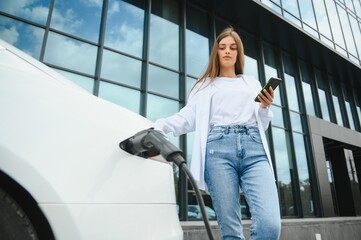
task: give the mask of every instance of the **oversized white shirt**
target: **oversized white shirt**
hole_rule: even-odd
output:
[[[214,94],[218,90],[214,80],[212,83],[208,77],[204,82],[196,85],[192,90],[189,96],[187,104],[177,113],[167,118],[159,119],[154,123],[154,128],[167,134],[171,132],[176,136],[178,136],[195,130],[192,156],[192,160],[190,166],[190,170],[200,189],[207,190],[206,184],[204,180],[204,172],[206,149],[206,144],[210,126],[211,112],[212,98]],[[253,107],[257,125],[260,131],[261,137],[271,168],[272,168],[272,165],[265,132],[273,116],[273,114],[270,109],[266,109],[260,108],[260,104],[254,101],[254,98],[262,88],[259,81],[250,76],[240,75],[237,77],[242,77],[247,84],[247,88],[250,94],[254,96],[241,104],[241,108],[238,111],[242,111],[244,107]],[[233,111],[237,111],[235,108]]]
[[[246,79],[241,76],[240,77],[234,78],[216,77],[213,83],[215,90],[211,99],[210,120],[210,125],[236,125],[234,124],[242,125],[255,126],[257,125],[255,112],[253,104],[244,104],[254,101],[255,95],[253,90],[249,86],[249,84]]]

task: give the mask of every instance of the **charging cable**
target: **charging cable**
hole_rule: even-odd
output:
[[[193,176],[189,170],[187,166],[186,162],[182,155],[182,151],[175,146],[167,140],[161,132],[157,131],[152,128],[137,132],[134,136],[133,136],[123,141],[119,144],[120,148],[134,155],[142,157],[147,158],[159,155],[159,154],[169,162],[174,162],[187,176],[195,192],[197,201],[201,211],[202,216],[206,229],[209,239],[212,240],[214,239],[205,209],[204,202],[199,189],[195,181]]]

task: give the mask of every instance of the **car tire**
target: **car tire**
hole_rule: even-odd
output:
[[[12,197],[0,188],[0,235],[2,240],[38,240],[38,237],[34,228],[29,219],[23,210]]]

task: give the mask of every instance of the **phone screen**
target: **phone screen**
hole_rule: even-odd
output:
[[[269,90],[269,86],[270,88],[271,86],[274,91],[278,86],[282,80],[279,78],[272,78],[274,77],[270,78],[266,84],[262,89],[260,92],[260,93],[263,92],[264,89]],[[255,99],[256,102],[260,102],[260,99],[259,101],[258,96],[259,94],[258,94]]]

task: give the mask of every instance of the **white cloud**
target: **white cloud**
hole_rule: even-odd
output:
[[[52,15],[52,19],[51,26],[54,28],[62,30],[66,29],[68,33],[75,34],[82,24],[82,20],[77,20],[77,19],[73,10],[71,9],[67,9],[64,16],[62,14],[59,10],[55,8]]]
[[[19,34],[16,27],[14,26],[9,27],[11,28],[7,28],[0,26],[0,37],[7,42],[13,45],[15,45],[16,44],[18,40]]]
[[[81,3],[82,1],[85,5],[93,7],[102,7],[103,3],[103,0],[81,0]]]
[[[119,12],[120,11],[120,7],[119,2],[113,2],[109,8],[108,11],[108,17],[114,14]]]

